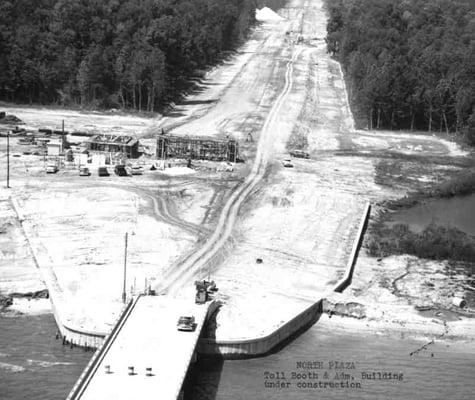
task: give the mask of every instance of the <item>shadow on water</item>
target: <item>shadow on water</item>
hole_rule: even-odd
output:
[[[280,352],[296,339],[309,330],[320,318],[323,312],[322,302],[319,303],[312,318],[303,326],[286,339],[280,342],[269,351],[263,354],[256,356],[247,356],[239,355],[235,357],[227,356],[225,361],[224,357],[217,355],[199,355],[197,362],[191,366],[188,372],[184,386],[184,400],[213,400],[217,398],[219,388],[225,362],[232,362],[231,360],[237,362],[249,359],[263,359]],[[208,321],[207,331],[210,336],[214,337],[212,330],[217,326],[209,321],[214,321],[219,309]]]
[[[200,356],[197,362],[192,367],[187,376],[184,388],[184,400],[212,400],[216,399],[224,365],[224,359],[219,357]]]

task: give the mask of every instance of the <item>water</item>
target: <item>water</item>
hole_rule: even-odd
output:
[[[365,400],[380,399],[458,400],[473,399],[475,391],[475,354],[469,352],[458,344],[448,345],[437,343],[414,355],[408,354],[422,346],[423,342],[406,339],[398,339],[354,333],[334,334],[317,324],[278,353],[258,359],[219,362],[200,359],[195,375],[194,384],[189,387],[187,397],[196,400],[285,399],[314,400],[358,399]],[[33,317],[0,318],[0,400],[49,400],[64,399],[93,354],[79,349],[71,349],[55,339],[56,327],[52,315]],[[291,372],[302,373],[329,373],[330,380],[319,379],[328,382],[333,381],[335,373],[351,375],[334,381],[360,382],[362,389],[300,389],[295,386],[300,379],[291,379]],[[265,388],[265,371],[286,377],[280,381],[290,382],[290,387],[285,389]],[[390,372],[397,375],[403,374],[402,380],[361,380],[361,372]],[[322,369],[299,369],[296,364],[300,361],[322,362]],[[329,363],[335,361],[343,362],[342,366],[355,369],[329,369]],[[309,381],[318,382],[317,378]]]
[[[0,315],[0,400],[48,400],[65,399],[77,379],[93,354],[77,348],[70,349],[69,346],[62,346],[61,341],[55,339],[57,329],[52,315],[8,317]]]
[[[256,400],[277,399],[322,400],[353,399],[357,400],[407,399],[432,400],[436,399],[453,400],[475,399],[475,354],[467,354],[462,346],[456,344],[448,346],[436,343],[412,356],[408,355],[425,343],[413,340],[361,335],[357,333],[333,334],[316,325],[295,341],[278,353],[264,358],[247,360],[218,362],[201,362],[201,371],[197,373],[195,386],[190,397],[197,400],[227,400],[250,399]],[[315,389],[296,388],[299,379],[291,380],[292,373],[317,373],[321,376],[327,371],[330,379],[300,379],[301,382],[333,381],[336,373],[353,376],[342,380],[361,384],[361,388]],[[285,381],[291,382],[288,389],[265,388],[266,372],[273,373],[278,377],[285,376]],[[397,379],[402,373],[402,380],[361,380],[362,372],[392,372]],[[322,369],[299,369],[296,364],[300,361],[314,361],[317,368],[321,362]],[[340,367],[355,367],[355,369],[329,369],[330,362],[341,361]],[[333,382],[341,382],[341,378]]]
[[[448,225],[459,229],[471,235],[475,235],[475,194],[464,196],[457,196],[450,198],[443,198],[431,200],[402,211],[395,212],[392,216],[392,224],[397,223],[401,223],[408,224],[412,231],[419,233],[432,222],[442,225]]]

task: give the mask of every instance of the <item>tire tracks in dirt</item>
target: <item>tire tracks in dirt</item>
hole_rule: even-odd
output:
[[[241,206],[264,176],[268,160],[269,148],[272,147],[272,126],[276,121],[282,106],[293,85],[293,69],[294,63],[301,52],[302,48],[298,47],[286,65],[285,80],[284,86],[273,105],[264,123],[259,139],[258,146],[252,170],[243,183],[234,190],[223,208],[216,227],[213,233],[204,245],[178,266],[163,280],[162,288],[168,288],[168,294],[172,295],[176,295],[181,287],[191,281],[200,271],[221,249],[226,243],[231,236],[233,228]]]

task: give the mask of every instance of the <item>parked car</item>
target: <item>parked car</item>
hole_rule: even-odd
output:
[[[303,158],[307,159],[310,157],[309,153],[306,152],[301,150],[291,150],[289,154],[293,157],[299,158]]]
[[[99,167],[98,170],[98,176],[102,177],[109,176],[111,175],[109,173],[107,167]]]
[[[290,159],[284,159],[282,162],[283,166],[288,168],[292,168],[293,166],[293,164],[292,164]]]
[[[196,327],[195,319],[194,316],[181,316],[178,321],[177,325],[177,329],[180,331],[194,331]]]
[[[142,175],[143,173],[143,168],[141,166],[137,165],[133,165],[131,168],[131,174],[134,175]]]
[[[58,172],[58,166],[55,164],[48,164],[46,167],[46,173],[54,173]]]
[[[127,176],[128,174],[126,170],[125,165],[116,165],[114,169],[114,173],[119,176]]]
[[[91,174],[89,170],[89,168],[85,167],[80,167],[79,176],[90,176]]]

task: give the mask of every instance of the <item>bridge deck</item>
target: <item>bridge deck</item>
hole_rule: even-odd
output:
[[[98,361],[91,379],[77,398],[83,400],[112,400],[148,398],[159,398],[163,400],[178,398],[188,367],[193,355],[208,309],[209,305],[196,305],[189,301],[179,300],[156,296],[147,296],[140,298],[110,347]],[[178,318],[183,315],[194,315],[197,325],[194,332],[184,332],[176,330]],[[135,375],[129,375],[129,366],[134,366]],[[147,367],[152,367],[152,376],[146,376]],[[109,365],[111,373],[106,373],[106,365]]]

